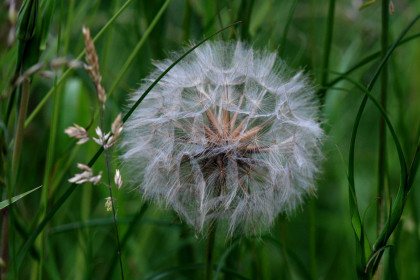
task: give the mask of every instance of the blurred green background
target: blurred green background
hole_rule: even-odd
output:
[[[329,82],[338,76],[325,70],[325,56],[329,57],[328,70],[344,72],[381,48],[381,3],[378,1],[359,11],[362,1],[354,0],[341,1],[219,0],[126,1],[120,0],[63,1],[56,0],[54,8],[45,48],[41,53],[40,61],[48,63],[57,57],[76,58],[84,48],[83,25],[90,28],[93,37],[103,28],[124,4],[129,3],[118,17],[95,42],[104,86],[107,92],[116,86],[106,105],[105,118],[107,128],[118,113],[127,111],[127,99],[153,68],[152,62],[166,57],[169,52],[180,49],[190,42],[197,42],[225,26],[239,20],[244,22],[217,35],[216,39],[249,41],[256,48],[277,51],[292,69],[304,69],[312,77],[317,91],[321,91],[325,72]],[[269,232],[260,237],[227,240],[223,231],[217,234],[214,261],[224,269],[218,276],[223,279],[356,279],[355,240],[350,221],[347,173],[350,137],[355,117],[363,95],[350,83],[342,81],[328,88],[322,109],[323,125],[327,135],[323,149],[325,153],[316,198],[310,199],[290,217],[279,217]],[[67,180],[77,172],[76,163],[87,163],[97,150],[97,145],[90,143],[78,147],[63,131],[74,123],[90,128],[91,136],[99,120],[93,117],[98,108],[94,86],[85,70],[80,68],[70,72],[54,90],[54,79],[35,75],[31,84],[28,117],[52,89],[57,99],[58,116],[54,117],[51,97],[24,130],[22,155],[14,196],[43,184],[52,118],[57,120],[57,132],[48,190],[48,201],[43,204],[40,189],[15,203],[13,209],[14,228],[10,230],[10,255],[13,260],[39,220],[40,207],[46,206],[48,210],[69,187]],[[106,186],[79,185],[46,226],[42,249],[39,242],[26,256],[17,273],[17,279],[120,279],[112,214],[105,210],[104,203],[109,194]],[[133,186],[124,185],[121,191],[115,192],[117,200],[120,240],[125,240],[122,253],[126,279],[201,279],[205,244],[171,209],[161,209],[156,205],[144,206],[141,196]],[[418,37],[396,48],[388,63],[387,111],[401,142],[408,161],[413,158],[420,133],[420,46]],[[361,214],[367,209],[364,223],[370,240],[375,239],[377,231],[379,119],[378,110],[368,101],[357,139],[355,180]],[[420,182],[417,176],[400,223],[390,240],[391,248],[386,250],[378,279],[420,279]],[[9,129],[2,131],[2,200],[7,199],[6,189],[10,170],[10,140],[13,136],[17,117],[16,109],[12,110],[10,124],[4,122],[17,56],[17,43],[7,47],[7,40],[11,27],[7,3],[14,1],[0,3],[0,80],[2,126]],[[394,14],[389,16],[389,46],[420,10],[420,1],[393,1]],[[386,206],[395,195],[399,180],[399,165],[393,142],[387,133]],[[365,84],[370,80],[379,62],[378,56],[348,76]],[[105,170],[105,160],[102,155],[93,167],[96,171]],[[325,48],[328,27],[332,27],[332,41],[330,50]],[[328,8],[335,1],[334,22],[328,22]],[[164,5],[164,10],[150,34],[146,32]],[[420,33],[420,24],[416,23],[409,32],[408,36]],[[114,148],[112,164],[118,169],[118,150]],[[379,96],[379,82],[373,87],[373,95]],[[39,275],[39,258],[42,251],[44,261]],[[55,73],[60,77],[67,68],[62,67]],[[133,52],[143,38],[144,42],[138,52]],[[126,64],[131,55],[132,63]]]

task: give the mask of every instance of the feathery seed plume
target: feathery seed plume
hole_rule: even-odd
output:
[[[237,233],[258,234],[267,229],[280,212],[289,213],[302,203],[305,196],[315,193],[315,177],[318,172],[318,161],[321,157],[320,144],[323,134],[319,124],[319,111],[313,89],[303,72],[292,74],[283,61],[270,51],[257,51],[240,42],[218,42],[206,42],[175,66],[152,90],[125,124],[121,145],[124,151],[121,158],[132,183],[139,187],[145,198],[157,201],[171,207],[200,233],[215,219],[227,225],[230,236]],[[131,106],[151,84],[175,59],[166,59],[155,64],[157,68],[130,99]]]

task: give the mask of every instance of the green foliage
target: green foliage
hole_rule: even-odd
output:
[[[211,39],[247,40],[257,48],[276,50],[293,69],[303,68],[311,74],[322,104],[324,128],[328,136],[324,148],[326,156],[322,163],[317,196],[311,204],[307,203],[289,219],[278,219],[270,232],[260,237],[227,240],[221,227],[216,234],[212,265],[214,279],[362,279],[371,279],[375,273],[379,279],[420,279],[420,210],[417,199],[420,194],[420,179],[417,175],[420,163],[420,89],[419,40],[419,1],[393,2],[394,14],[388,16],[389,26],[385,29],[381,10],[389,1],[365,1],[361,6],[349,1],[218,0],[214,1],[173,0],[143,1],[123,0],[87,1],[23,0],[19,9],[16,26],[7,14],[8,9],[1,9],[0,16],[0,101],[0,174],[2,219],[1,226],[2,238],[7,241],[1,249],[1,259],[8,271],[8,279],[119,279],[120,273],[112,216],[103,206],[109,194],[105,186],[69,184],[67,180],[77,174],[76,163],[86,163],[96,171],[106,170],[104,151],[91,141],[81,146],[64,134],[64,129],[76,123],[84,127],[92,137],[100,123],[95,88],[83,67],[69,68],[70,60],[84,60],[83,24],[90,29],[98,53],[102,83],[108,95],[105,111],[104,127],[109,127],[120,111],[126,121],[150,90],[146,91],[133,108],[126,108],[126,100],[153,68],[152,60],[165,58],[167,52],[179,49],[191,41],[199,45],[205,38],[218,31]],[[124,184],[120,191],[114,190],[125,279],[203,279],[206,242],[169,210],[143,201],[134,184],[122,173]],[[29,77],[27,96],[16,79],[35,64],[47,66]],[[385,143],[385,170],[379,173],[378,153],[380,142]],[[121,165],[117,160],[118,149],[112,149],[111,178]],[[6,45],[8,31],[16,28],[17,41],[9,49]],[[19,122],[19,116],[27,115],[20,102],[24,96],[28,102],[28,116]],[[378,138],[381,117],[386,128],[385,139]],[[67,62],[51,68],[50,63],[63,56]],[[383,178],[383,197],[378,199],[377,184]],[[381,97],[380,86],[383,82],[388,90],[385,100]],[[42,185],[49,187],[41,192],[26,186]],[[378,210],[385,218],[383,225],[378,219]],[[152,84],[157,84],[169,69]],[[387,79],[381,75],[386,67]],[[375,209],[382,202],[383,210]]]

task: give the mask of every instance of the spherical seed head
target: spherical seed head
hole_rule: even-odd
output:
[[[237,233],[258,234],[269,227],[280,212],[289,213],[302,203],[304,197],[315,192],[315,176],[318,171],[317,161],[321,157],[320,142],[323,135],[318,119],[318,107],[313,90],[303,72],[292,74],[274,52],[256,51],[241,42],[227,42],[219,41],[205,43],[170,70],[146,97],[125,125],[125,130],[121,144],[124,150],[122,160],[132,182],[138,186],[145,198],[163,203],[172,208],[199,232],[204,230],[211,220],[220,220],[227,226],[230,236]],[[141,87],[131,98],[131,106],[151,84],[174,60],[168,59],[155,63],[157,69],[146,79]]]

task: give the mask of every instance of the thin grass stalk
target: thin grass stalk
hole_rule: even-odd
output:
[[[166,0],[156,15],[144,34],[126,61],[115,79],[113,84],[108,92],[108,97],[111,96],[114,91],[120,82],[126,72],[136,57],[141,48],[159,20],[167,8],[171,1],[172,0]]]
[[[25,79],[22,85],[22,93],[17,126],[15,138],[15,142],[12,159],[11,179],[11,183],[8,188],[7,193],[8,198],[12,197],[16,188],[17,177],[19,166],[21,151],[23,142],[24,122],[26,115],[28,106],[29,98],[30,84],[30,80]],[[9,235],[11,223],[13,223],[13,219],[11,219],[10,211],[13,211],[13,206],[4,209],[2,212],[4,218],[8,218],[7,222],[3,221],[2,225],[1,252],[1,256],[3,260],[8,261],[9,259],[9,252],[10,248],[9,239]],[[10,267],[10,263],[6,262],[4,267],[2,267],[2,275],[7,275],[8,269]],[[14,233],[14,226],[12,226],[12,233]]]
[[[110,165],[109,150],[105,148],[105,157],[107,173],[107,177],[109,193],[111,200],[112,210],[116,236],[117,246],[119,261],[120,265],[121,279],[124,280],[123,263],[122,261],[121,250],[117,220],[114,201],[111,184]],[[104,131],[104,105],[103,107],[100,103],[101,108],[100,109],[100,120],[101,130]]]
[[[104,26],[97,34],[93,39],[93,42],[96,42],[103,34],[115,21],[126,8],[130,5],[133,0],[127,0],[125,3],[118,11]],[[29,124],[41,110],[42,108],[47,102],[54,92],[54,89],[52,89],[47,92],[43,98],[32,112],[25,122],[25,129]],[[60,86],[73,70],[71,69],[67,69],[69,70],[65,71],[58,81],[56,85]],[[76,57],[76,60],[80,60],[83,56],[85,54],[85,50],[82,50],[80,54]]]
[[[317,60],[316,42],[316,31],[315,14],[316,0],[311,0],[310,3],[311,10],[310,23],[310,36],[309,40],[311,60],[311,68],[314,70],[317,64]],[[317,96],[319,96],[319,94],[317,91]]]
[[[134,229],[139,225],[138,223],[141,219],[148,208],[148,203],[143,203],[145,204],[142,204],[136,215],[132,218],[129,224],[129,226],[127,230],[122,237],[120,245],[122,250],[124,249],[129,239],[134,232]],[[113,258],[109,265],[109,268],[106,275],[107,275],[105,279],[108,280],[112,278],[117,256],[117,254],[113,254]]]
[[[106,68],[108,68],[108,60],[112,43],[113,41],[114,43],[114,29],[111,29],[106,36],[105,40],[104,41],[104,46],[102,52],[102,60],[101,64]],[[113,6],[112,9],[113,13],[116,13],[118,10],[119,5],[120,7],[120,1],[122,0],[117,0],[113,2]],[[106,80],[106,73],[104,73],[104,80]]]
[[[251,254],[252,266],[251,264],[252,279],[259,280],[264,279],[264,275],[262,275],[261,262],[261,260],[258,255],[259,255],[258,249],[256,244],[255,239],[251,239],[250,241],[249,239],[249,245],[251,249]]]
[[[191,14],[192,10],[191,5],[191,0],[187,0],[185,1],[184,16],[182,25],[183,35],[183,41],[188,41],[190,37],[191,25]]]
[[[381,233],[373,245],[373,250],[378,250],[383,247],[386,243],[393,230],[396,226],[401,218],[402,212],[405,202],[406,196],[408,192],[411,187],[410,181],[413,177],[412,178],[411,172],[408,172],[410,175],[408,179],[407,172],[406,162],[401,159],[400,161],[401,169],[401,184],[395,201],[398,202],[393,205],[391,213],[386,224],[390,224],[381,231]],[[400,35],[388,51],[384,59],[383,59],[368,88],[370,90],[379,73],[381,68],[386,62],[392,52],[395,48],[397,43],[420,18],[420,13],[412,20],[406,28],[402,31]]]
[[[243,17],[244,21],[243,19],[244,24],[242,26],[241,30],[240,37],[242,40],[246,40],[249,39],[250,35],[249,32],[249,28],[251,19],[252,11],[254,3],[254,0],[251,0],[247,1],[243,0],[241,4],[239,15],[246,15],[244,16]]]
[[[14,188],[16,183],[17,176],[20,159],[21,152],[23,140],[24,122],[26,115],[28,106],[29,96],[30,84],[30,80],[26,79],[22,85],[22,93],[21,102],[19,110],[18,122],[17,127],[15,140],[15,144],[13,153],[12,164],[12,188]]]
[[[280,234],[281,250],[281,251],[283,255],[284,261],[286,268],[287,275],[287,279],[293,279],[291,266],[286,248],[286,244],[287,244],[286,240],[285,231],[281,225],[281,222],[285,220],[282,218],[283,219],[279,219],[277,223],[278,225],[278,230]]]
[[[357,247],[361,259],[357,266],[359,278],[364,279],[375,272],[374,269],[367,273],[364,266],[367,264],[367,258],[371,257],[372,251],[377,252],[385,246],[389,237],[399,221],[405,204],[405,197],[410,187],[407,188],[407,169],[405,159],[401,149],[397,149],[401,168],[401,184],[390,215],[387,220],[387,225],[381,232],[374,243],[371,250],[367,245],[369,245],[365,235],[357,204],[357,198],[355,190],[354,177],[354,154],[356,137],[361,118],[363,112],[369,97],[369,93],[377,79],[383,67],[398,44],[408,31],[420,17],[418,14],[404,29],[388,50],[385,56],[381,61],[367,87],[367,91],[359,108],[354,125],[351,138],[349,153],[349,168],[348,172],[349,184],[349,199],[350,203],[351,219],[356,239],[359,243]],[[372,267],[377,267],[375,262]],[[382,116],[386,117],[386,113]],[[378,259],[380,260],[380,255]]]
[[[335,6],[335,0],[330,0],[329,3],[327,22],[325,42],[324,43],[324,57],[322,67],[323,71],[321,77],[321,86],[322,86],[324,90],[320,91],[320,95],[319,96],[321,104],[322,106],[325,102],[326,89],[325,86],[327,84],[328,76],[329,62],[332,42],[334,22]]]
[[[365,236],[362,222],[357,207],[357,197],[355,196],[354,181],[354,170],[351,169],[349,164],[349,172],[350,192],[351,196],[350,201],[351,211],[357,215],[352,217],[352,221],[356,236],[360,243],[362,252],[358,274],[359,279],[370,279],[375,272],[381,259],[387,241],[397,224],[402,213],[404,206],[406,197],[404,193],[407,176],[407,169],[405,164],[405,160],[401,145],[393,127],[386,113],[380,104],[372,95],[369,89],[347,77],[345,79],[351,82],[363,92],[365,93],[365,97],[369,98],[379,110],[381,114],[384,118],[394,140],[401,166],[401,184],[396,200],[395,198],[396,203],[393,206],[386,224],[386,228],[382,230],[381,234],[371,249],[370,247],[365,248],[365,246],[369,244]],[[376,245],[385,231],[386,239],[381,246]],[[359,110],[355,125],[356,131],[360,121],[361,115]],[[354,150],[354,129],[353,131],[351,145]],[[354,153],[350,153],[350,161],[354,159]],[[360,233],[355,229],[360,227]]]
[[[51,124],[48,146],[47,150],[46,161],[43,180],[43,186],[41,196],[39,221],[45,216],[48,205],[48,195],[50,191],[50,178],[54,160],[54,155],[55,151],[57,130],[59,115],[60,97],[60,93],[57,87],[57,71],[55,71],[53,91],[54,91]],[[40,263],[34,263],[33,270],[38,272],[37,275],[38,279],[43,279],[43,272],[45,253],[46,242],[45,238],[45,231],[43,231],[40,237],[36,242],[39,248],[40,252]],[[56,55],[58,58],[60,53],[61,31],[61,26],[62,12],[60,12],[60,16],[58,33]],[[53,4],[55,7],[55,0]],[[35,273],[32,275],[36,275]]]
[[[358,62],[351,67],[341,75],[331,81],[327,83],[326,87],[319,89],[317,93],[319,96],[321,92],[333,86],[344,79],[344,76],[347,76],[353,72],[380,57],[381,53],[381,50],[378,51],[373,53],[363,58]],[[419,33],[412,35],[398,42],[397,47],[407,43],[415,39],[420,37],[420,33]],[[392,47],[388,46],[388,49]]]
[[[83,227],[78,229],[78,243],[80,244],[76,250],[75,265],[78,269],[74,271],[73,279],[91,279],[90,274],[91,269],[90,268],[92,261],[89,257],[91,256],[89,245],[89,235],[90,229],[87,227]],[[83,224],[90,219],[90,212],[92,208],[92,196],[93,188],[88,187],[82,189],[81,208],[81,220]]]
[[[284,26],[281,43],[280,45],[279,56],[282,57],[283,57],[285,49],[287,38],[288,33],[293,16],[297,5],[298,0],[293,0],[293,1],[289,10],[285,26]]]
[[[377,234],[379,234],[383,227],[385,218],[385,190],[386,168],[386,160],[387,162],[386,153],[386,128],[384,118],[380,116],[379,127],[379,146],[378,169],[378,182],[377,195],[379,198],[377,206]],[[388,48],[389,16],[389,0],[382,0],[382,20],[381,43],[381,58],[383,59],[385,56]],[[387,110],[387,92],[388,76],[387,65],[384,65],[381,74],[381,104],[385,111]]]
[[[221,9],[220,0],[216,0],[217,17],[219,22],[220,28],[224,27],[221,15]],[[225,41],[224,35],[226,34],[221,34],[222,37]]]
[[[213,265],[213,255],[214,251],[215,237],[217,229],[217,222],[218,221],[214,220],[210,222],[210,223],[207,234],[206,246],[205,255],[205,271],[204,280],[208,280],[212,279]]]
[[[73,183],[69,187],[62,195],[52,207],[40,224],[36,227],[20,250],[17,260],[17,267],[20,267],[28,251],[31,247],[33,245],[34,241],[43,229],[74,191],[78,185]],[[127,120],[140,104],[147,95],[166,74],[177,64],[184,58],[209,39],[241,22],[240,21],[229,25],[224,28],[219,30],[208,37],[204,39],[198,43],[170,65],[150,86],[123,117],[123,123]],[[88,163],[87,166],[92,167],[104,150],[102,146],[95,154]]]

